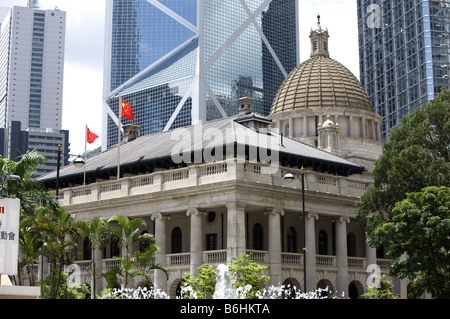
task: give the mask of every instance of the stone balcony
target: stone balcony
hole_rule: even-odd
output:
[[[117,198],[158,192],[231,181],[245,181],[263,184],[301,189],[301,183],[299,179],[295,179],[293,183],[287,185],[282,178],[286,173],[300,174],[300,170],[296,169],[281,167],[273,174],[266,174],[265,170],[268,166],[257,163],[240,163],[235,160],[188,166],[184,168],[155,172],[150,174],[125,177],[119,180],[105,181],[87,185],[64,189],[60,191],[60,201],[63,206],[108,200]],[[370,183],[358,176],[346,177],[320,173],[310,170],[305,170],[305,190],[310,191],[359,198],[365,191]]]

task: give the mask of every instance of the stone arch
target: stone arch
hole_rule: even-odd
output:
[[[298,280],[294,278],[290,277],[291,278],[288,278],[283,281],[284,289],[285,291],[289,291],[291,294],[292,295],[296,293],[294,292],[298,292],[301,291],[301,286]]]
[[[174,279],[171,284],[169,290],[169,294],[170,298],[175,299],[182,297],[180,293],[181,285],[184,280],[183,278],[176,278],[178,279]]]
[[[363,297],[361,297],[364,292],[364,288],[360,281],[356,281],[358,280],[354,280],[350,282],[348,286],[348,298],[351,299],[360,299]]]
[[[334,294],[334,289],[333,285],[330,280],[326,279],[321,279],[317,284],[317,288],[320,289],[327,289],[327,291],[323,291],[321,294],[322,298],[323,297],[327,296],[332,297],[330,296]]]

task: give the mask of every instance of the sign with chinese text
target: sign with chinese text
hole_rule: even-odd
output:
[[[19,239],[19,229],[20,207],[20,199],[0,198],[0,274],[13,275],[17,275],[18,269]]]

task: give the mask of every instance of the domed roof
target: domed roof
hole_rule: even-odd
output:
[[[328,50],[328,32],[321,29],[319,20],[318,29],[312,31],[310,36],[312,49],[310,58],[299,65],[291,72],[282,84],[275,96],[271,110],[271,114],[300,109],[313,108],[345,108],[360,109],[372,111],[371,105],[365,90],[350,70],[335,60],[329,57]]]

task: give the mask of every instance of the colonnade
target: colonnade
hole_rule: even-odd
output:
[[[285,214],[285,210],[279,207],[263,209],[264,215],[267,220],[268,229],[267,233],[268,259],[266,263],[270,280],[269,284],[279,285],[287,278],[283,278],[282,249],[282,218]],[[245,203],[237,202],[230,202],[226,205],[226,230],[224,244],[226,251],[226,263],[231,263],[232,257],[247,253],[247,248]],[[349,217],[336,215],[332,220],[335,224],[336,268],[336,290],[348,293],[349,275],[347,251],[347,224],[351,222]],[[204,263],[203,256],[203,244],[204,240],[203,219],[207,211],[199,208],[187,208],[186,215],[190,220],[190,273],[194,276],[198,275],[198,267]],[[316,221],[320,219],[320,214],[308,212],[305,219],[306,279],[306,290],[315,290],[317,284],[316,273],[317,269],[316,254]],[[166,242],[167,222],[170,218],[170,213],[153,213],[150,218],[154,221],[155,244],[161,249],[156,255],[156,262],[164,265],[166,261],[167,249]],[[159,270],[154,272],[154,283],[159,288],[167,290],[167,280],[165,274]],[[375,249],[370,247],[366,244],[365,248],[366,264],[376,264],[376,254]],[[297,278],[303,289],[303,278]],[[303,247],[299,247],[299,254],[303,254]],[[302,263],[301,268],[304,271]]]

